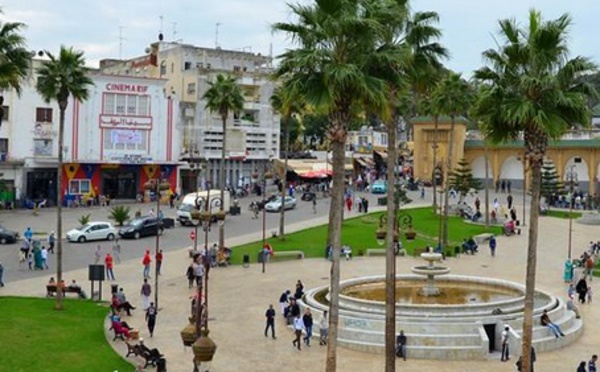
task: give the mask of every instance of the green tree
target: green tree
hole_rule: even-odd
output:
[[[472,169],[466,159],[462,158],[458,163],[458,165],[451,173],[448,182],[449,187],[452,188],[459,193],[460,196],[459,203],[461,203],[469,192],[473,191],[477,191],[481,189],[481,182],[473,177]]]
[[[206,100],[206,108],[212,112],[216,113],[220,116],[222,123],[222,130],[223,134],[220,167],[219,173],[220,177],[219,184],[221,200],[224,200],[225,185],[226,179],[225,174],[226,142],[227,119],[231,113],[243,110],[244,100],[241,88],[237,85],[234,77],[221,74],[217,74],[215,82],[209,82],[210,87],[203,96],[203,99]],[[219,229],[219,247],[224,247],[224,224],[220,224]],[[224,213],[224,203],[221,203],[220,211]]]
[[[21,87],[23,80],[27,77],[31,62],[31,53],[26,47],[26,39],[22,34],[25,24],[17,22],[5,22],[0,24],[0,89],[5,90],[10,88],[14,89],[19,95],[21,92]],[[0,126],[4,112],[2,108],[4,100],[3,94],[0,94]]]
[[[538,221],[541,186],[541,171],[549,140],[560,138],[572,124],[590,125],[590,110],[587,103],[589,98],[598,95],[589,84],[580,82],[578,77],[594,72],[597,67],[585,57],[570,58],[568,32],[572,23],[570,15],[565,14],[553,20],[545,20],[538,11],[530,10],[527,25],[520,27],[514,19],[500,20],[499,47],[482,52],[487,65],[475,72],[475,76],[485,85],[476,106],[477,117],[483,118],[485,135],[494,143],[501,143],[523,136],[525,157],[531,174],[531,194],[524,310],[522,341],[523,371],[530,372],[530,350],[532,343],[533,313],[537,257]]]
[[[109,217],[108,218],[115,221],[115,224],[116,222],[118,226],[123,226],[126,221],[130,219],[130,213],[131,211],[129,206],[122,205],[118,205],[111,208]]]
[[[318,144],[322,144],[327,134],[327,130],[329,123],[328,118],[326,114],[318,113],[307,113],[303,115],[302,120],[304,128],[304,137],[309,138],[308,143],[309,148],[314,150],[318,140]]]
[[[275,31],[285,33],[296,45],[296,49],[290,49],[281,55],[277,76],[286,76],[303,96],[303,100],[309,105],[327,112],[329,124],[327,128],[333,154],[333,189],[330,207],[329,241],[333,246],[333,256],[330,279],[330,317],[329,321],[330,341],[327,349],[326,372],[336,371],[337,359],[337,337],[340,271],[339,266],[344,188],[345,145],[348,127],[352,117],[352,110],[357,106],[367,107],[374,112],[380,112],[386,101],[386,85],[384,80],[370,74],[369,66],[373,66],[379,56],[374,47],[386,27],[376,20],[371,18],[377,2],[370,0],[316,0],[309,4],[288,4],[296,23],[276,23],[273,27]]]
[[[541,175],[540,195],[546,198],[546,201],[549,202],[553,195],[555,196],[559,194],[563,191],[563,185],[557,172],[556,168],[552,162],[548,161],[544,161],[542,166]]]
[[[57,234],[56,238],[57,250],[57,270],[56,279],[59,284],[62,279],[62,188],[63,161],[65,114],[70,96],[77,101],[87,101],[89,94],[89,88],[93,83],[89,76],[89,71],[85,66],[85,60],[83,52],[62,46],[57,57],[48,51],[44,52],[49,59],[42,62],[41,66],[37,71],[38,76],[36,88],[38,92],[46,102],[57,101],[59,108],[58,153],[57,186]],[[57,291],[56,309],[62,309],[63,292]]]
[[[450,117],[451,124],[449,136],[449,141],[447,157],[445,184],[442,235],[442,247],[446,247],[448,243],[448,235],[449,189],[447,180],[452,170],[452,161],[454,154],[454,131],[456,119],[461,116],[466,114],[472,103],[473,94],[471,86],[462,78],[460,74],[451,73],[441,81],[433,94],[433,101],[436,106],[436,111]]]

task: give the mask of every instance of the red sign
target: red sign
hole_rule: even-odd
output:
[[[196,235],[194,231],[191,231],[190,234],[190,238],[193,242],[196,238]]]

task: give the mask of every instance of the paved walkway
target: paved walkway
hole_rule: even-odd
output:
[[[277,305],[279,294],[286,289],[292,289],[297,279],[301,279],[307,288],[328,284],[329,262],[320,258],[269,264],[263,275],[258,264],[245,268],[239,266],[212,269],[210,279],[210,320],[211,338],[219,345],[210,371],[316,371],[324,369],[325,349],[316,343],[310,348],[304,347],[301,352],[291,347],[292,332],[285,328],[281,317],[276,324],[278,340],[263,337],[264,313],[269,304]],[[159,348],[166,356],[169,371],[191,371],[192,351],[183,348],[179,333],[186,324],[189,313],[189,298],[192,293],[188,288],[185,270],[189,262],[186,249],[167,252],[160,282],[160,311],[154,338],[150,339],[139,309],[127,321],[141,331],[147,345]],[[498,238],[497,256],[492,259],[484,246],[478,255],[447,259],[446,263],[454,274],[476,275],[524,282],[527,235]],[[541,218],[540,223],[538,274],[538,287],[559,296],[565,296],[566,287],[562,280],[562,268],[567,249],[568,221],[554,218]],[[580,362],[599,352],[600,334],[593,331],[592,319],[600,317],[600,304],[580,306],[585,322],[585,331],[580,340],[570,347],[549,353],[540,353],[536,365],[537,371],[573,371]],[[498,361],[447,362],[410,360],[397,362],[402,371],[515,371],[514,363],[502,363]],[[338,371],[383,371],[383,356],[358,352],[338,348]],[[130,301],[138,306],[142,274],[139,259],[121,263],[118,285],[124,287]],[[342,261],[342,279],[366,275],[384,274],[384,257],[358,257],[350,261]],[[1,295],[21,295],[44,296],[46,278],[33,278],[10,283],[0,290]],[[578,255],[591,239],[598,240],[598,228],[574,223],[573,245],[574,255]],[[399,273],[409,273],[409,268],[418,262],[415,258],[399,257],[397,263]],[[87,283],[87,269],[80,269],[65,274],[65,280],[75,279],[82,283]],[[327,217],[323,216],[310,221],[289,225],[288,232],[325,222]],[[260,232],[227,240],[230,245],[260,238]],[[124,356],[125,350],[123,342],[108,342]],[[103,298],[109,298],[109,288],[105,285]]]

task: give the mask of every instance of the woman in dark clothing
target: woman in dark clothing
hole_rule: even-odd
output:
[[[581,303],[585,303],[588,287],[585,277],[582,277],[578,282],[576,286],[576,290],[579,296],[579,302]]]

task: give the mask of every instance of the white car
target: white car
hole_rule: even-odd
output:
[[[68,231],[66,236],[68,241],[72,242],[76,242],[83,243],[87,241],[98,240],[106,240],[113,241],[117,235],[117,230],[113,227],[111,223],[107,222],[90,222],[73,230]]]
[[[281,197],[279,197],[274,200],[270,202],[265,205],[265,210],[269,212],[276,212],[281,210],[282,206],[282,201]],[[285,209],[294,209],[296,206],[296,199],[292,197],[288,196],[286,196],[283,204]]]

